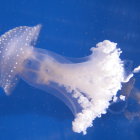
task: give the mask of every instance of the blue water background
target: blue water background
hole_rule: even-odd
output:
[[[140,0],[8,0],[0,0],[0,35],[6,31],[15,27],[24,25],[31,26],[38,24],[43,24],[42,28],[36,47],[47,49],[68,57],[83,57],[89,55],[90,53],[89,49],[97,43],[106,39],[117,42],[119,47],[122,49],[123,53],[121,57],[126,60],[133,60],[133,66],[140,64],[140,48],[139,44],[140,38]],[[138,118],[130,121],[125,117],[123,113],[117,115],[109,112],[98,119],[94,120],[94,126],[88,129],[87,135],[78,134],[73,132],[71,123],[74,118],[69,108],[65,104],[55,97],[43,91],[33,88],[21,80],[11,96],[6,96],[2,90],[0,92],[0,140],[104,140],[140,140],[140,122]],[[140,87],[138,74],[136,78],[137,82],[135,86]],[[131,108],[133,109],[136,107],[132,103]]]

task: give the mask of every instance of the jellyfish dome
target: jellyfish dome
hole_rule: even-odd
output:
[[[86,134],[87,128],[93,126],[93,121],[97,118],[106,113],[111,101],[116,98],[118,92],[121,88],[123,83],[128,82],[131,77],[133,76],[133,72],[128,75],[126,74],[124,66],[124,61],[120,59],[120,54],[123,52],[117,47],[117,43],[112,42],[108,40],[104,40],[104,41],[96,44],[96,46],[91,48],[91,54],[82,61],[78,62],[74,62],[69,59],[69,60],[64,57],[54,53],[47,50],[36,48],[34,47],[35,43],[32,43],[36,40],[40,30],[40,25],[32,27],[22,26],[9,31],[0,37],[0,43],[0,62],[1,66],[0,71],[0,85],[4,90],[8,94],[11,90],[11,88],[15,86],[17,77],[22,79],[33,87],[41,89],[56,96],[60,99],[70,108],[73,113],[75,117],[72,123],[72,128],[74,132]],[[134,72],[140,71],[138,67]],[[121,96],[122,100],[125,98]]]
[[[0,85],[4,90],[6,94],[8,94],[13,91],[12,90],[16,84],[19,78],[17,72],[20,72],[22,68],[22,64],[23,60],[33,51],[29,51],[34,47],[32,45],[34,44],[36,40],[40,29],[40,25],[38,25],[34,27],[33,28],[25,26],[18,27],[11,30],[7,32],[3,35],[0,38],[0,77]]]

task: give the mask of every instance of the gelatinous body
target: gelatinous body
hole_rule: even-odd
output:
[[[29,27],[25,26],[16,28],[3,35],[0,39],[1,54],[0,57],[1,68],[0,73],[0,85],[6,93],[9,93],[11,88],[15,86],[15,82],[17,77],[21,78],[34,87],[42,89],[54,95],[63,100],[66,105],[71,109],[75,117],[75,119],[72,124],[73,124],[73,131],[78,133],[82,132],[85,134],[88,127],[91,127],[93,120],[105,113],[110,104],[111,100],[116,97],[117,93],[121,88],[123,82],[127,82],[133,76],[133,72],[128,75],[125,73],[124,66],[124,62],[120,58],[121,50],[116,47],[117,44],[106,40],[97,44],[96,47],[91,48],[91,55],[87,56],[82,63],[81,61],[75,63],[63,57],[51,52],[41,49],[34,48],[34,44],[33,43],[36,39],[40,29],[40,25],[33,27]],[[10,79],[8,75],[12,75]],[[13,73],[10,71],[13,70]]]
[[[9,31],[0,37],[0,86],[4,89],[5,93],[9,94],[13,88],[16,84],[18,80],[18,73],[21,72],[22,67],[21,63],[22,65],[23,60],[27,58],[29,54],[33,52],[29,50],[32,50],[34,43],[36,40],[40,29],[40,25],[37,26],[33,27],[34,28],[25,26],[15,28]]]

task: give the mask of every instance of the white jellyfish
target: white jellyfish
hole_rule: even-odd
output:
[[[21,78],[34,87],[39,88],[48,92],[59,98],[70,108],[73,113],[75,117],[74,121],[72,122],[73,130],[74,132],[86,134],[87,128],[92,126],[95,119],[105,113],[110,104],[111,100],[116,97],[117,93],[121,88],[122,82],[127,82],[133,76],[133,72],[128,75],[125,73],[124,64],[120,58],[121,50],[117,48],[117,44],[110,41],[106,40],[97,44],[96,47],[91,48],[91,55],[87,56],[83,61],[77,62],[79,61],[74,62],[52,52],[42,49],[34,48],[35,42],[39,33],[41,25],[38,25],[33,27],[22,26],[9,31],[0,37],[0,86],[4,89],[5,93],[9,94],[12,90],[16,83],[19,78]]]

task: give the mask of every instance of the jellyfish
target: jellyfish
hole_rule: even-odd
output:
[[[117,48],[117,43],[112,42],[108,40],[105,40],[96,44],[96,46],[90,49],[91,53],[90,55],[82,59],[78,59],[74,61],[72,59],[68,59],[53,52],[43,49],[39,48],[35,48],[35,44],[38,37],[40,31],[41,25],[37,25],[33,27],[25,26],[17,27],[7,32],[0,37],[0,86],[6,94],[10,94],[13,90],[17,83],[19,79],[23,80],[33,87],[41,89],[57,97],[65,103],[70,109],[74,115],[74,119],[72,123],[72,128],[74,132],[86,134],[88,128],[93,126],[93,121],[101,116],[106,113],[111,101],[112,101],[117,97],[117,93],[121,88],[123,83],[128,82],[131,77],[133,77],[133,71],[129,75],[125,70],[124,65],[124,61],[120,59],[120,55],[122,52],[120,48]],[[139,68],[134,70],[139,72]]]

